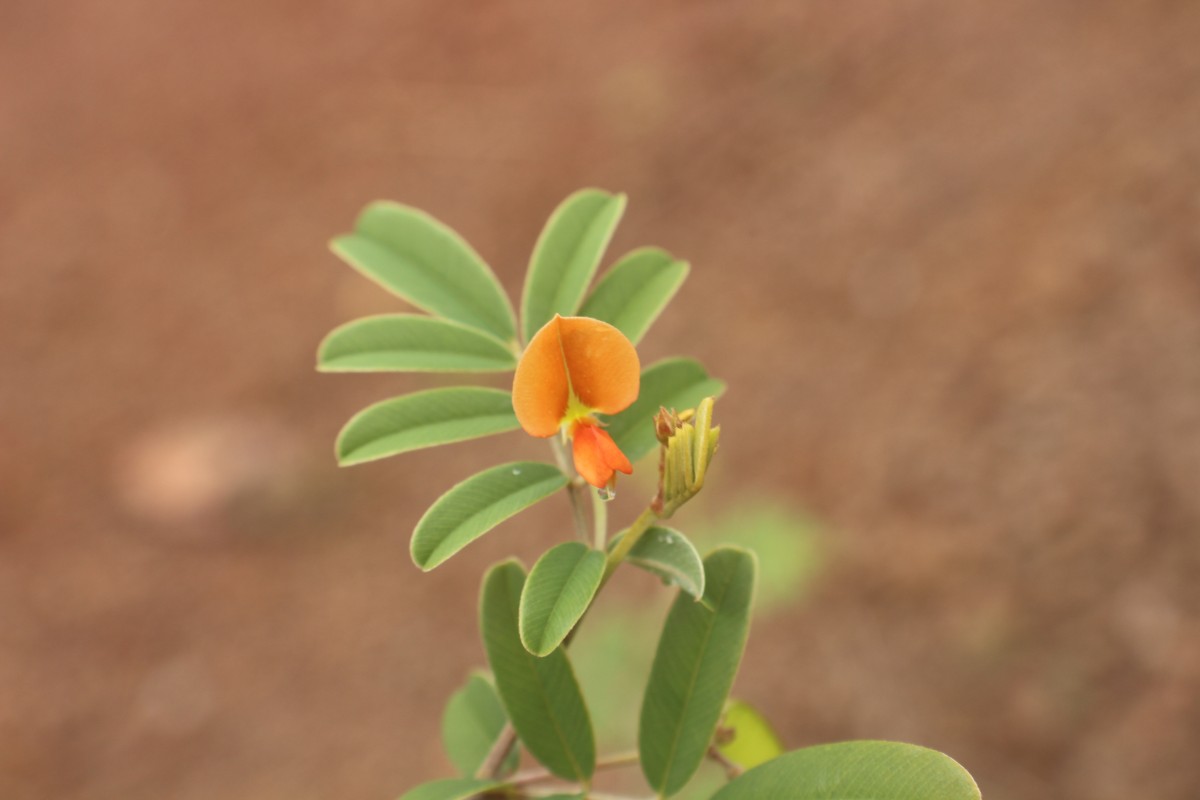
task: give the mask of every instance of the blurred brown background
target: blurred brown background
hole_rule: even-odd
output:
[[[340,321],[401,306],[325,251],[366,201],[385,196],[427,209],[465,234],[516,297],[529,251],[546,214],[571,190],[589,184],[630,193],[630,208],[609,254],[656,243],[693,262],[691,279],[643,344],[643,359],[694,354],[732,387],[717,409],[726,434],[705,507],[680,514],[679,528],[761,495],[821,519],[829,553],[808,597],[757,620],[737,691],[767,708],[790,746],[851,737],[905,739],[946,750],[972,770],[989,800],[1195,799],[1200,791],[1200,180],[1200,5],[1188,0],[1089,2],[707,3],[43,2],[0,4],[0,434],[0,798],[387,798],[448,770],[435,735],[444,699],[482,659],[474,622],[476,581],[487,563],[515,549],[528,560],[561,536],[566,506],[550,501],[426,576],[408,561],[407,534],[428,503],[455,480],[505,459],[546,456],[539,443],[516,434],[338,472],[330,455],[337,428],[362,405],[432,383],[414,376],[321,376],[312,371],[317,341]],[[615,520],[646,498],[645,481],[627,483]],[[622,575],[627,591],[655,595],[647,580]]]

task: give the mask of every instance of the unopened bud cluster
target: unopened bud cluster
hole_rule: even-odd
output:
[[[702,489],[707,470],[718,446],[720,427],[712,425],[714,400],[710,397],[704,399],[696,408],[680,412],[660,408],[654,419],[656,435],[661,445],[659,491],[651,506],[660,518],[667,518]]]

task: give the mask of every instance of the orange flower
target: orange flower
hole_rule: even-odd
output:
[[[598,488],[610,487],[616,470],[631,475],[632,465],[593,414],[615,414],[628,407],[639,396],[640,364],[632,343],[616,328],[599,320],[583,317],[562,317],[557,315],[532,337],[518,364],[513,383],[513,405],[518,420],[525,431],[536,437],[547,438],[561,431],[573,441],[573,456],[576,469],[587,482]]]

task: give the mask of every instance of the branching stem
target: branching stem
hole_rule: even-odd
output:
[[[742,774],[742,768],[724,756],[716,746],[712,744],[707,751],[707,756],[722,767],[726,774],[727,780],[732,780]]]
[[[554,775],[544,768],[536,768],[515,774],[507,781],[508,785],[515,787],[527,786],[541,782],[555,779]],[[599,771],[607,769],[614,769],[637,764],[639,760],[638,753],[633,751],[600,758],[595,765],[595,770]]]

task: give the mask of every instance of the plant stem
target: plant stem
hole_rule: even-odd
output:
[[[544,768],[536,768],[515,774],[505,782],[511,786],[516,787],[533,784],[543,781],[556,779],[554,775]],[[630,752],[617,754],[597,760],[595,770],[613,769],[633,765],[639,763],[639,756],[637,752]]]
[[[511,722],[507,722],[476,774],[478,779],[485,779],[498,777],[501,767],[517,740],[517,733]]]
[[[597,490],[593,489],[590,493],[593,512],[593,545],[596,550],[604,552],[607,542],[607,501],[602,498]]]
[[[589,540],[589,525],[583,508],[582,491],[583,482],[577,474],[567,455],[564,445],[556,435],[549,440],[558,466],[569,479],[566,489],[571,506],[576,532],[579,538],[585,542]]]
[[[604,573],[601,581],[600,588],[604,586],[617,567],[625,558],[640,538],[659,517],[649,506],[639,516],[628,529],[619,543],[608,556]]]
[[[721,766],[724,770],[726,774],[727,780],[732,780],[742,774],[742,768],[725,757],[714,744],[708,748],[707,756]]]

